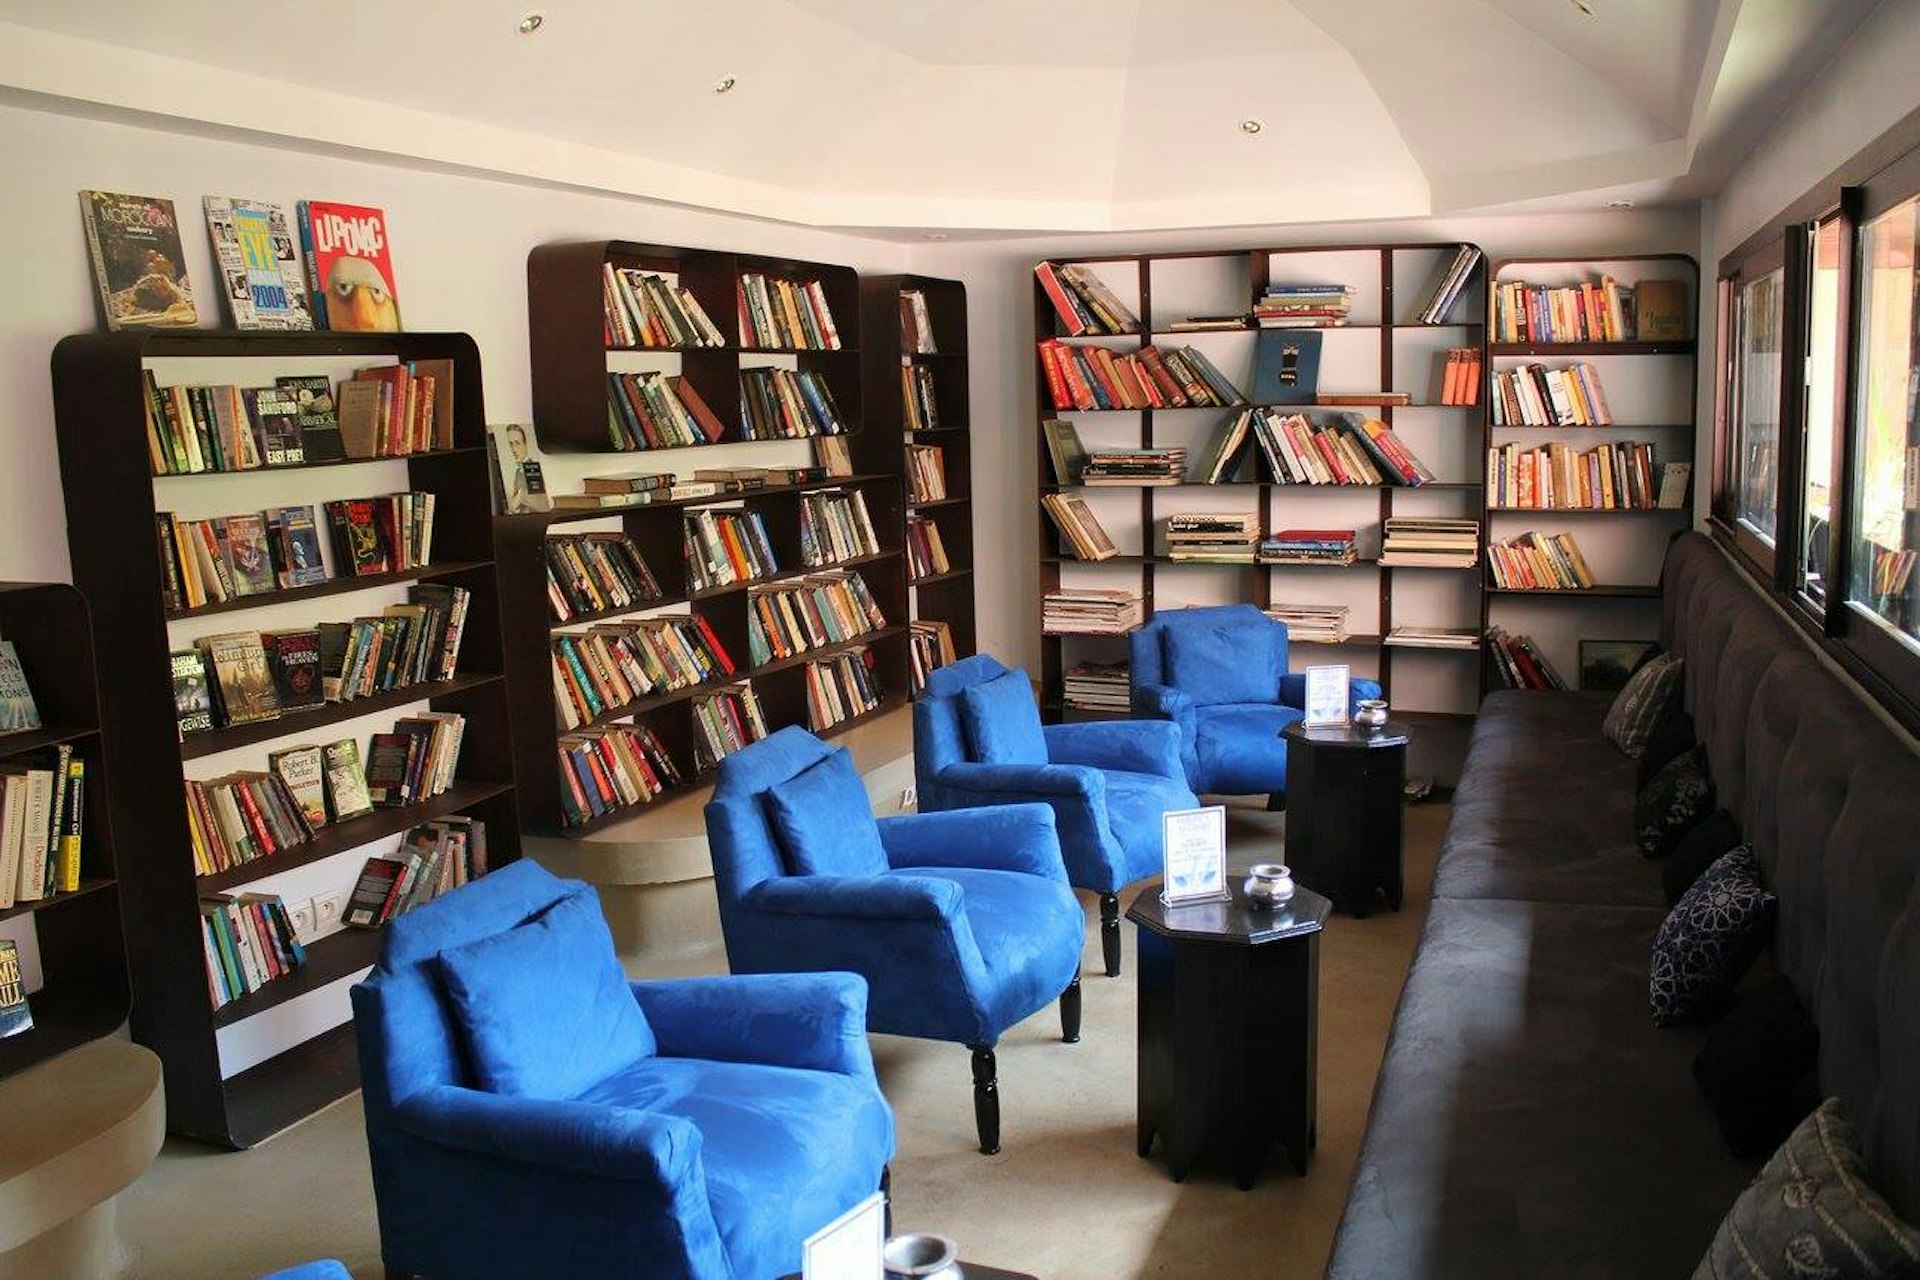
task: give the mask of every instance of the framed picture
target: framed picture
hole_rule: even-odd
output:
[[[1309,727],[1344,725],[1349,722],[1349,666],[1343,664],[1309,667],[1305,673],[1305,703],[1302,723]]]
[[[1230,899],[1225,868],[1225,807],[1211,806],[1196,809],[1166,812],[1163,817],[1164,878],[1160,899],[1168,907]]]
[[[1653,646],[1653,642],[1642,640],[1584,640],[1579,641],[1579,665],[1578,688],[1584,691],[1615,692],[1624,687],[1631,673]]]
[[[876,1192],[803,1241],[802,1280],[883,1280],[884,1216],[884,1197]]]

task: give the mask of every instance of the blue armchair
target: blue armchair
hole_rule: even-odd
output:
[[[1179,727],[1185,778],[1196,792],[1227,795],[1267,792],[1277,800],[1284,794],[1286,756],[1281,731],[1304,714],[1305,675],[1288,673],[1288,629],[1249,603],[1163,611],[1130,636],[1130,695],[1134,714],[1171,721]],[[1378,682],[1353,678],[1349,685],[1349,712],[1358,701],[1382,696]]]
[[[389,1275],[464,1277],[551,1274],[753,1280],[799,1270],[804,1238],[882,1186],[894,1139],[893,1116],[876,1082],[865,1032],[865,986],[849,973],[627,983],[592,889],[521,860],[387,924],[379,962],[352,993],[382,1254]]]
[[[705,813],[723,932],[730,964],[735,973],[844,970],[860,974],[869,982],[868,1027],[877,1032],[959,1042],[972,1050],[976,1117],[981,1151],[991,1155],[999,1147],[999,1108],[994,1047],[1003,1031],[1059,997],[1064,1040],[1077,1041],[1080,1027],[1079,963],[1085,920],[1064,874],[1051,811],[1036,805],[929,815],[906,815],[877,821],[848,751],[830,748],[802,729],[789,726],[725,759]]]
[[[1179,732],[1161,722],[1115,721],[1042,726],[1026,672],[1007,668],[989,655],[977,654],[931,672],[914,710],[916,787],[921,812],[1039,801],[1053,808],[1070,884],[1099,895],[1104,967],[1108,977],[1120,974],[1119,890],[1163,871],[1162,814],[1198,805],[1181,765]]]

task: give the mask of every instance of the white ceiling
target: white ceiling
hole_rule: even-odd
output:
[[[1591,16],[1570,0],[717,0],[328,0],[99,0],[71,5],[1,1],[0,86],[191,123],[825,225],[964,230],[1126,229],[1387,217],[1552,203],[1631,190],[1641,199],[1691,198],[1712,189],[1816,68],[1873,7],[1873,0],[1588,0]],[[538,5],[547,19],[534,36],[515,28]]]

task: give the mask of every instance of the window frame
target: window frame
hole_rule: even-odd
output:
[[[1744,336],[1741,323],[1743,291],[1749,284],[1776,271],[1782,271],[1782,336],[1780,406],[1776,455],[1785,452],[1779,442],[1789,438],[1789,424],[1800,417],[1786,393],[1791,358],[1795,332],[1794,279],[1787,247],[1788,231],[1784,227],[1757,245],[1751,242],[1722,262],[1719,283],[1719,322],[1716,350],[1716,475],[1712,514],[1725,539],[1754,572],[1770,582],[1775,580],[1779,562],[1780,533],[1788,517],[1782,499],[1784,460],[1777,455],[1775,467],[1775,537],[1771,544],[1739,516],[1742,448],[1740,425],[1743,410],[1740,358]]]

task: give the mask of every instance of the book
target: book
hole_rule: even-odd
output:
[[[1074,423],[1058,419],[1050,419],[1042,423],[1042,429],[1057,484],[1072,485],[1079,482],[1080,471],[1086,460],[1086,451],[1080,442]]]
[[[79,758],[69,758],[65,772],[66,795],[60,805],[61,826],[58,848],[58,887],[61,892],[74,892],[79,889],[84,837],[85,800],[84,795],[85,761]]]
[[[341,461],[346,456],[340,430],[332,382],[324,374],[276,377],[275,386],[281,396],[293,402],[303,462],[308,464]]]
[[[274,591],[278,584],[271,557],[265,520],[259,515],[245,514],[227,517],[224,523],[226,538],[227,561],[232,575],[234,594],[240,596],[265,594]]]
[[[29,1031],[33,1025],[17,943],[11,939],[0,939],[0,1037],[9,1037]]]
[[[1436,325],[1444,323],[1461,295],[1482,257],[1482,250],[1470,244],[1461,244],[1452,259],[1443,266],[1430,284],[1427,299],[1416,313],[1418,323]]]
[[[0,732],[14,732],[41,728],[41,720],[26,676],[12,641],[0,639]]]
[[[318,530],[311,506],[273,508],[265,513],[269,551],[277,583],[282,589],[320,584],[328,579],[321,551]]]
[[[1667,509],[1678,509],[1685,505],[1692,467],[1690,462],[1669,462],[1663,466],[1657,499],[1657,507]],[[1914,473],[1910,469],[1909,478]]]
[[[407,864],[401,860],[385,857],[369,857],[352,889],[341,921],[350,927],[367,928],[378,927],[388,916],[391,902],[407,872]]]
[[[312,828],[317,829],[327,824],[328,815],[321,749],[318,745],[304,744],[269,753],[269,766],[285,785],[293,798],[303,819]]]
[[[398,732],[374,733],[370,740],[366,765],[366,789],[374,807],[397,807],[410,803],[415,797],[409,783],[413,765],[414,741],[409,734]]]
[[[1321,333],[1264,329],[1256,337],[1255,372],[1251,399],[1262,404],[1313,404],[1317,386],[1322,340]]]
[[[499,513],[508,515],[553,509],[553,499],[547,494],[542,463],[535,455],[530,427],[519,423],[488,426],[489,446],[494,460],[497,485],[495,494]]]
[[[327,807],[331,821],[337,822],[372,812],[373,806],[361,765],[357,739],[347,738],[326,745],[322,750]]]
[[[213,726],[211,695],[202,652],[196,648],[172,651],[170,659],[178,733],[183,740],[187,734],[210,730]]]
[[[1635,287],[1635,337],[1640,341],[1683,341],[1689,336],[1687,284],[1680,280],[1640,280]]]
[[[320,674],[320,650],[318,629],[263,633],[261,639],[268,656],[279,706],[283,711],[320,706],[325,700]]]
[[[283,206],[270,202],[208,195],[203,200],[205,218],[217,267],[221,274],[228,316],[233,328],[245,330],[311,330],[314,326],[305,280],[292,228]]]
[[[195,643],[204,655],[212,677],[210,683],[222,724],[239,725],[276,718],[279,711],[272,678],[259,632],[224,633],[201,638]]]
[[[1084,501],[1077,496],[1056,493],[1041,496],[1042,506],[1058,528],[1067,549],[1078,560],[1105,560],[1118,554],[1117,547],[1111,542],[1097,518]]]
[[[169,199],[89,190],[80,193],[84,225],[102,317],[110,330],[196,326],[198,319],[173,202]]]
[[[330,202],[300,201],[298,207],[300,231],[315,322],[329,330],[364,332],[398,332],[402,328],[385,217],[381,209]]]

